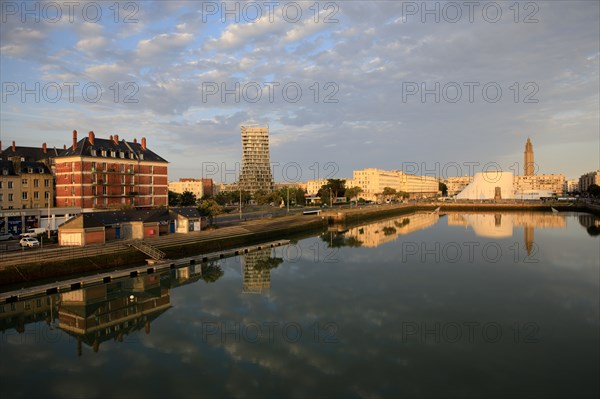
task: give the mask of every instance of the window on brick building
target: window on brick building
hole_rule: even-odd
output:
[[[39,179],[34,179],[34,186],[35,188],[39,187]]]
[[[50,183],[49,179],[45,179],[44,182],[44,187],[49,187],[49,181]]]
[[[23,200],[27,200],[28,198],[28,192],[22,192],[22,198]]]
[[[34,194],[34,199],[37,199],[35,200],[39,199],[39,192],[35,191]]]

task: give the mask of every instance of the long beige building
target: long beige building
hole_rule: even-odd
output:
[[[401,171],[395,170],[390,171],[374,168],[367,168],[362,170],[357,170],[353,172],[353,178],[347,181],[346,187],[350,187],[359,186],[363,191],[359,196],[368,200],[376,201],[381,199],[381,194],[387,186],[398,191],[403,191],[409,193],[412,198],[432,197],[438,193],[439,185],[437,178],[429,176],[422,176],[406,174]]]
[[[565,187],[565,176],[561,174],[541,174],[537,175],[514,176],[514,188],[517,193],[533,190],[550,191],[557,195],[562,195]]]

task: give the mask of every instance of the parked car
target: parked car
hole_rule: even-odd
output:
[[[12,234],[8,233],[4,234],[0,234],[0,241],[10,240],[14,239],[13,238]]]
[[[32,247],[39,246],[40,244],[40,242],[35,238],[29,237],[25,237],[20,240],[20,245],[23,247]]]
[[[39,234],[42,234],[46,232],[46,228],[33,228],[27,230],[19,236],[22,238],[25,237],[35,237]]]

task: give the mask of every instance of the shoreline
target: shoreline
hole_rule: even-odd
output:
[[[303,215],[283,216],[270,219],[248,221],[235,225],[185,234],[171,234],[143,241],[166,253],[168,259],[175,260],[189,256],[197,256],[202,254],[229,250],[235,248],[283,239],[305,238],[325,229],[330,225],[338,223],[357,224],[420,211],[432,212],[439,208],[441,212],[505,212],[524,211],[551,212],[552,207],[561,212],[584,212],[600,216],[600,206],[589,204],[525,203],[458,203],[434,202],[425,204],[378,205],[362,207],[331,209],[323,212],[319,215]],[[3,254],[0,258],[0,288],[14,288],[18,285],[48,282],[55,278],[67,278],[87,273],[97,273],[137,266],[146,264],[148,256],[126,245],[127,241],[112,241],[106,244],[81,247],[61,247],[48,250],[40,249],[13,254]]]

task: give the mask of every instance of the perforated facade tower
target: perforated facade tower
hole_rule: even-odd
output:
[[[249,192],[253,195],[257,191],[261,190],[269,192],[273,190],[273,180],[270,162],[269,144],[268,127],[259,125],[241,125],[242,151],[242,162],[239,183],[241,189]]]

